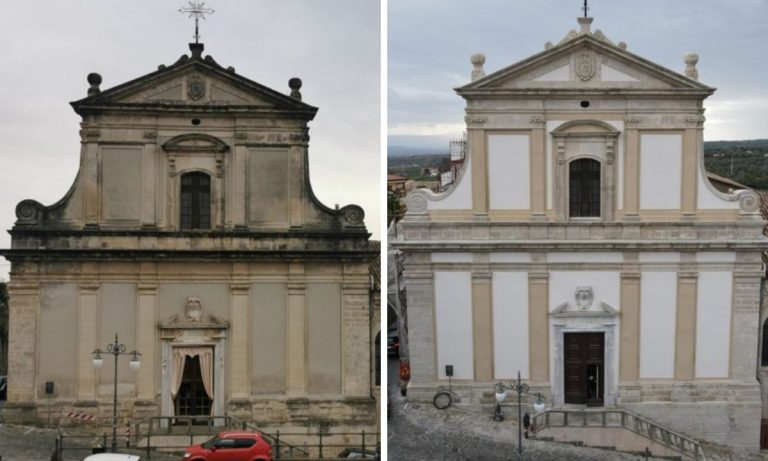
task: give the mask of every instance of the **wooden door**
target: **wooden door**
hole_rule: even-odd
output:
[[[604,391],[604,333],[564,333],[564,391],[566,404],[585,404],[589,406],[602,406]]]

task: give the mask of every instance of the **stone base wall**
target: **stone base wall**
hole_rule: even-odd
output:
[[[226,406],[228,415],[249,423],[267,432],[298,432],[314,434],[320,431],[328,431],[333,433],[365,431],[372,434],[378,431],[376,400],[369,398],[315,399],[300,398],[258,399],[228,402]],[[49,402],[9,402],[2,411],[4,423],[57,427],[79,427],[89,431],[111,430],[112,401],[53,401]],[[118,402],[118,427],[121,434],[125,434],[125,427],[128,420],[132,425],[144,418],[160,415],[160,401],[124,400]],[[69,417],[66,413],[77,413],[94,416],[92,421]]]

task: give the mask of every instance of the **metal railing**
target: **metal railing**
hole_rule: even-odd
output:
[[[211,437],[225,430],[244,430],[259,433],[272,447],[274,460],[288,461],[314,459],[335,459],[335,453],[349,448],[358,448],[363,452],[374,454],[380,443],[378,432],[357,432],[333,433],[322,427],[315,433],[305,432],[285,432],[277,431],[270,433],[261,430],[248,423],[230,416],[182,416],[170,417],[154,416],[145,418],[134,424],[135,429],[132,438],[132,446],[146,450],[147,459],[151,459],[152,450],[161,449],[182,449],[202,441],[204,437]],[[167,440],[160,444],[151,442],[153,438],[158,441],[169,436],[189,437],[184,445],[170,445]]]
[[[547,428],[562,427],[620,427],[628,430],[690,458],[699,461],[706,461],[706,457],[701,443],[689,437],[666,428],[648,419],[622,408],[613,408],[609,409],[594,409],[586,410],[564,409],[550,409],[532,416],[536,433]]]

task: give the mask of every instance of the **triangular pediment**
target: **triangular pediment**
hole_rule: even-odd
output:
[[[80,113],[90,108],[100,108],[140,106],[146,108],[175,106],[186,106],[192,108],[203,106],[227,107],[231,106],[253,110],[272,110],[305,112],[313,115],[317,109],[303,102],[299,99],[271,89],[237,74],[232,67],[225,69],[208,56],[204,59],[183,56],[174,64],[167,67],[161,66],[154,72],[117,86],[94,94],[71,104]]]
[[[711,94],[714,89],[683,75],[633,54],[623,48],[589,34],[584,34],[569,39],[538,54],[488,75],[457,89],[460,94],[473,94],[485,92],[508,92],[535,90],[560,91],[592,91],[624,89],[631,92],[666,92],[675,91]]]

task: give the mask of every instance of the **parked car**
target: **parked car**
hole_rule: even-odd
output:
[[[240,431],[229,431],[221,433],[207,441],[187,448],[183,457],[183,461],[272,461],[272,447],[259,433]]]
[[[375,451],[368,450],[364,450],[357,448],[348,448],[339,453],[338,458],[347,458],[370,459],[379,459],[379,454]]]
[[[389,356],[399,357],[399,348],[400,344],[398,332],[398,329],[396,327],[388,329],[387,334],[387,350]]]
[[[140,456],[127,454],[109,453],[102,453],[91,455],[86,457],[83,461],[141,461]]]

